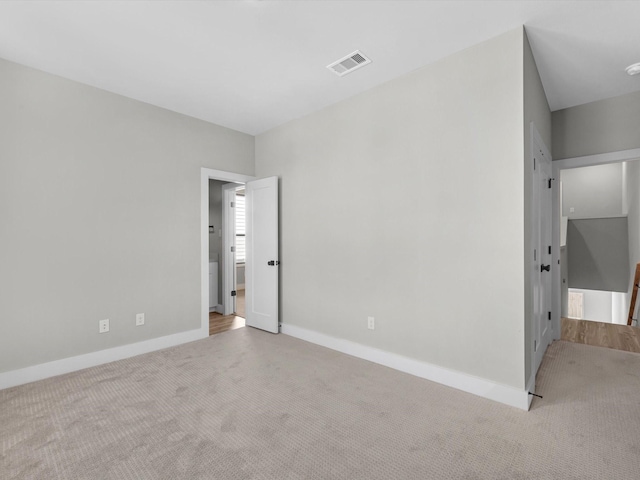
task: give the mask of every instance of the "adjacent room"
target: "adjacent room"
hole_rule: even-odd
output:
[[[640,468],[636,447],[640,423],[640,346],[637,342],[640,245],[640,2],[440,1],[9,1],[0,2],[0,375],[0,479],[363,479],[636,479]]]
[[[637,296],[640,255],[638,192],[640,192],[640,162],[633,160],[561,170],[561,254],[563,339],[635,352],[640,352],[640,342],[638,337],[636,300]]]

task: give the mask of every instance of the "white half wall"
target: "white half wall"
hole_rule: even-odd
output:
[[[583,294],[583,319],[607,323],[612,323],[613,299],[612,292],[594,290],[578,289],[569,288],[569,293],[574,292]],[[620,307],[616,304],[616,308]]]

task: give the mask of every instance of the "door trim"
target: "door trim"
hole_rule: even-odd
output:
[[[236,303],[234,297],[232,297],[232,291],[236,289],[236,258],[235,253],[231,252],[231,246],[235,246],[235,210],[230,206],[230,202],[235,201],[236,195],[234,194],[238,184],[230,186],[223,185],[222,190],[222,200],[223,204],[222,221],[223,234],[222,249],[223,249],[221,262],[222,266],[222,295],[223,315],[230,315],[236,312]]]
[[[209,180],[217,180],[227,182],[232,182],[242,184],[255,179],[257,177],[241,174],[201,167],[201,217],[200,221],[201,225],[201,330],[202,334],[208,336],[209,328],[209,225]]]
[[[625,150],[620,151],[576,157],[567,158],[553,161],[552,165],[556,167],[560,170],[575,168],[579,168],[589,166],[593,166],[611,163],[617,163],[627,161],[640,159],[640,148],[635,149]]]

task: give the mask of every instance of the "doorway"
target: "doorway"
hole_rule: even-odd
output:
[[[554,202],[554,239],[561,247],[561,267],[553,294],[560,307],[560,336],[563,340],[631,351],[632,339],[639,337],[637,327],[626,327],[635,264],[640,260],[640,161],[640,149],[553,161],[554,177],[562,180]],[[571,186],[571,182],[580,177],[583,190]],[[598,244],[598,239],[606,237],[606,243]],[[586,268],[591,262],[598,268]],[[621,255],[628,258],[620,260]],[[612,241],[618,242],[612,247]]]
[[[222,190],[220,194],[220,213],[212,212],[212,196],[214,205],[218,196],[210,194],[211,181],[215,181],[214,186],[221,189],[225,185],[243,186],[247,182],[255,179],[255,177],[212,169],[202,168],[201,173],[201,329],[203,336],[244,326],[244,318],[236,318],[234,305],[232,315],[222,315],[227,307],[223,287],[228,275],[225,271],[226,266],[222,252],[225,247],[224,211],[222,207]],[[213,292],[212,283],[217,281],[218,285],[216,289],[218,296],[215,307],[211,299]],[[212,272],[211,260],[217,260],[217,273]],[[217,315],[228,318],[221,318],[211,326],[211,317]],[[212,245],[217,246],[219,250],[214,249]],[[219,254],[212,257],[213,253]]]
[[[245,274],[245,227],[244,184],[209,179],[209,260],[210,276],[209,287],[210,291],[209,300],[210,307],[209,318],[209,336],[245,326]]]
[[[222,286],[221,309],[224,316],[236,313],[237,287],[236,241],[235,216],[236,190],[244,185],[246,202],[245,255],[246,279],[244,293],[245,315],[246,325],[273,333],[280,333],[279,306],[279,241],[278,228],[279,179],[275,176],[259,179],[249,176],[205,168],[201,168],[201,335],[209,336],[210,310],[210,293],[213,280],[209,255],[210,235],[215,235],[216,229],[210,227],[209,210],[209,180],[219,180],[225,184],[221,185],[223,206],[222,217],[222,231],[218,230],[218,235],[222,240],[222,254],[218,256],[222,273],[221,280]]]

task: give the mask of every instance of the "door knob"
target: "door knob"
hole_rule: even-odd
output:
[[[547,265],[541,264],[541,268],[540,266],[541,272],[545,271],[549,272],[550,270],[550,265]]]

